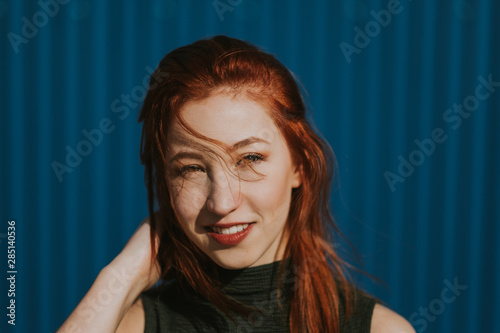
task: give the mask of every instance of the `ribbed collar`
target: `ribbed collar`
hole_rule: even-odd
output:
[[[258,266],[235,270],[231,270],[218,267],[219,279],[218,279],[222,286],[221,290],[229,296],[235,297],[242,296],[253,296],[260,295],[263,297],[268,297],[273,291],[277,290],[279,272],[282,261],[277,261],[275,262]],[[291,260],[285,260],[285,269],[282,277],[282,281],[290,281],[290,266]],[[282,291],[286,285],[283,283],[281,287]]]

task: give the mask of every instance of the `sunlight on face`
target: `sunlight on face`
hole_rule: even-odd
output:
[[[221,94],[202,100],[185,104],[180,112],[189,126],[202,135],[220,141],[228,146],[232,154],[228,155],[217,146],[192,136],[177,123],[173,124],[168,136],[168,141],[172,152],[168,184],[181,225],[187,236],[218,265],[231,269],[235,269],[266,264],[282,258],[287,239],[284,228],[289,213],[292,189],[301,185],[300,171],[293,163],[287,144],[264,107],[248,99]]]

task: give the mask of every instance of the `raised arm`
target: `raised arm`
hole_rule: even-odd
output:
[[[152,264],[151,258],[150,226],[148,220],[145,220],[131,238],[119,255],[108,265],[102,269],[94,283],[82,300],[57,332],[63,333],[78,332],[115,332],[127,312],[142,305],[138,297],[142,291],[148,289],[156,283],[159,278],[159,273],[156,263]]]

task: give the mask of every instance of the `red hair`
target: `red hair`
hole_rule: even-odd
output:
[[[176,278],[180,284],[189,286],[228,314],[235,304],[219,291],[212,278],[215,271],[215,263],[191,242],[180,227],[167,185],[168,177],[168,148],[167,135],[170,125],[176,120],[184,124],[180,115],[181,108],[187,101],[200,100],[224,91],[242,94],[266,106],[278,129],[285,139],[295,163],[302,167],[302,185],[292,191],[292,199],[286,227],[289,235],[284,258],[291,258],[292,267],[301,272],[290,295],[290,332],[335,332],[339,330],[341,300],[338,289],[349,290],[343,270],[344,264],[331,245],[330,232],[337,229],[329,209],[330,189],[335,161],[331,148],[312,129],[305,117],[305,107],[298,86],[289,70],[274,57],[243,41],[223,36],[217,36],[173,50],[162,59],[151,79],[158,77],[157,82],[150,82],[150,88],[141,110],[139,121],[143,122],[141,149],[141,159],[145,167],[145,179],[148,193],[153,249],[156,231],[160,236],[158,251],[154,252],[164,279]],[[347,292],[343,304],[349,313],[350,298]],[[214,141],[194,133],[205,140]]]

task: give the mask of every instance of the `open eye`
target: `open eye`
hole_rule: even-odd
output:
[[[243,155],[241,160],[238,161],[236,165],[239,166],[243,164],[253,164],[263,160],[263,155],[258,153],[249,153],[244,155]]]

